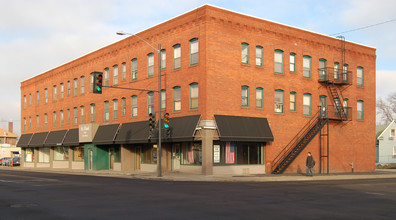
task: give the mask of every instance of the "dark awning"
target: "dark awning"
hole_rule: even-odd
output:
[[[22,134],[20,138],[17,143],[17,147],[28,147],[32,136],[34,135],[32,134]]]
[[[261,142],[266,142],[273,141],[273,135],[269,126],[268,120],[266,118],[248,117],[232,116],[218,115],[214,115],[218,130],[219,134],[220,141],[238,141]]]
[[[149,129],[149,122],[147,121],[139,121],[141,122],[136,122],[126,123],[122,124],[117,135],[115,142],[117,144],[123,144],[144,143],[148,143]]]
[[[65,137],[67,130],[62,130],[58,131],[53,131],[49,132],[49,133],[46,140],[44,144],[44,146],[61,146]]]
[[[103,125],[99,126],[99,127],[93,140],[92,143],[96,145],[111,144],[113,144],[117,134],[118,129],[120,125],[121,124],[111,124],[109,125]]]
[[[78,146],[79,144],[79,129],[77,128],[75,129],[69,129],[67,132],[63,142],[63,146]]]
[[[197,128],[201,115],[194,115],[192,116],[187,116],[174,118],[170,118],[169,126],[171,130],[171,136],[170,140],[173,141],[193,141],[196,128]],[[166,135],[165,133],[164,136]]]
[[[40,132],[42,133],[37,133],[33,134],[33,135],[29,144],[29,147],[42,147],[44,145],[44,141],[45,142],[49,132]]]

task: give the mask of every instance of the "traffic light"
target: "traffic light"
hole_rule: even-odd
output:
[[[156,123],[156,118],[155,114],[151,113],[149,115],[149,125],[150,131],[153,131],[155,129]]]
[[[94,81],[93,82],[93,93],[100,94],[102,94],[103,76],[103,73],[101,72],[93,72]]]
[[[169,117],[169,113],[165,113],[164,116],[164,128],[169,128],[169,124],[170,118]]]

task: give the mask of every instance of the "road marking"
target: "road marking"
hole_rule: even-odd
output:
[[[386,195],[382,193],[368,192],[364,192],[367,194],[372,195],[376,195],[383,196]]]

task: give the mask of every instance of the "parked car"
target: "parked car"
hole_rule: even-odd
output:
[[[13,161],[12,164],[14,166],[20,166],[20,157],[15,157],[11,160]]]
[[[6,157],[2,159],[1,164],[3,166],[11,166],[12,164],[12,158],[10,157]]]

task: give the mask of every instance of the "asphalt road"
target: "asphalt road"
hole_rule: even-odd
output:
[[[0,170],[0,219],[396,219],[396,179],[343,180],[331,181],[263,182],[184,182],[146,180],[122,178],[46,173],[6,170]]]

